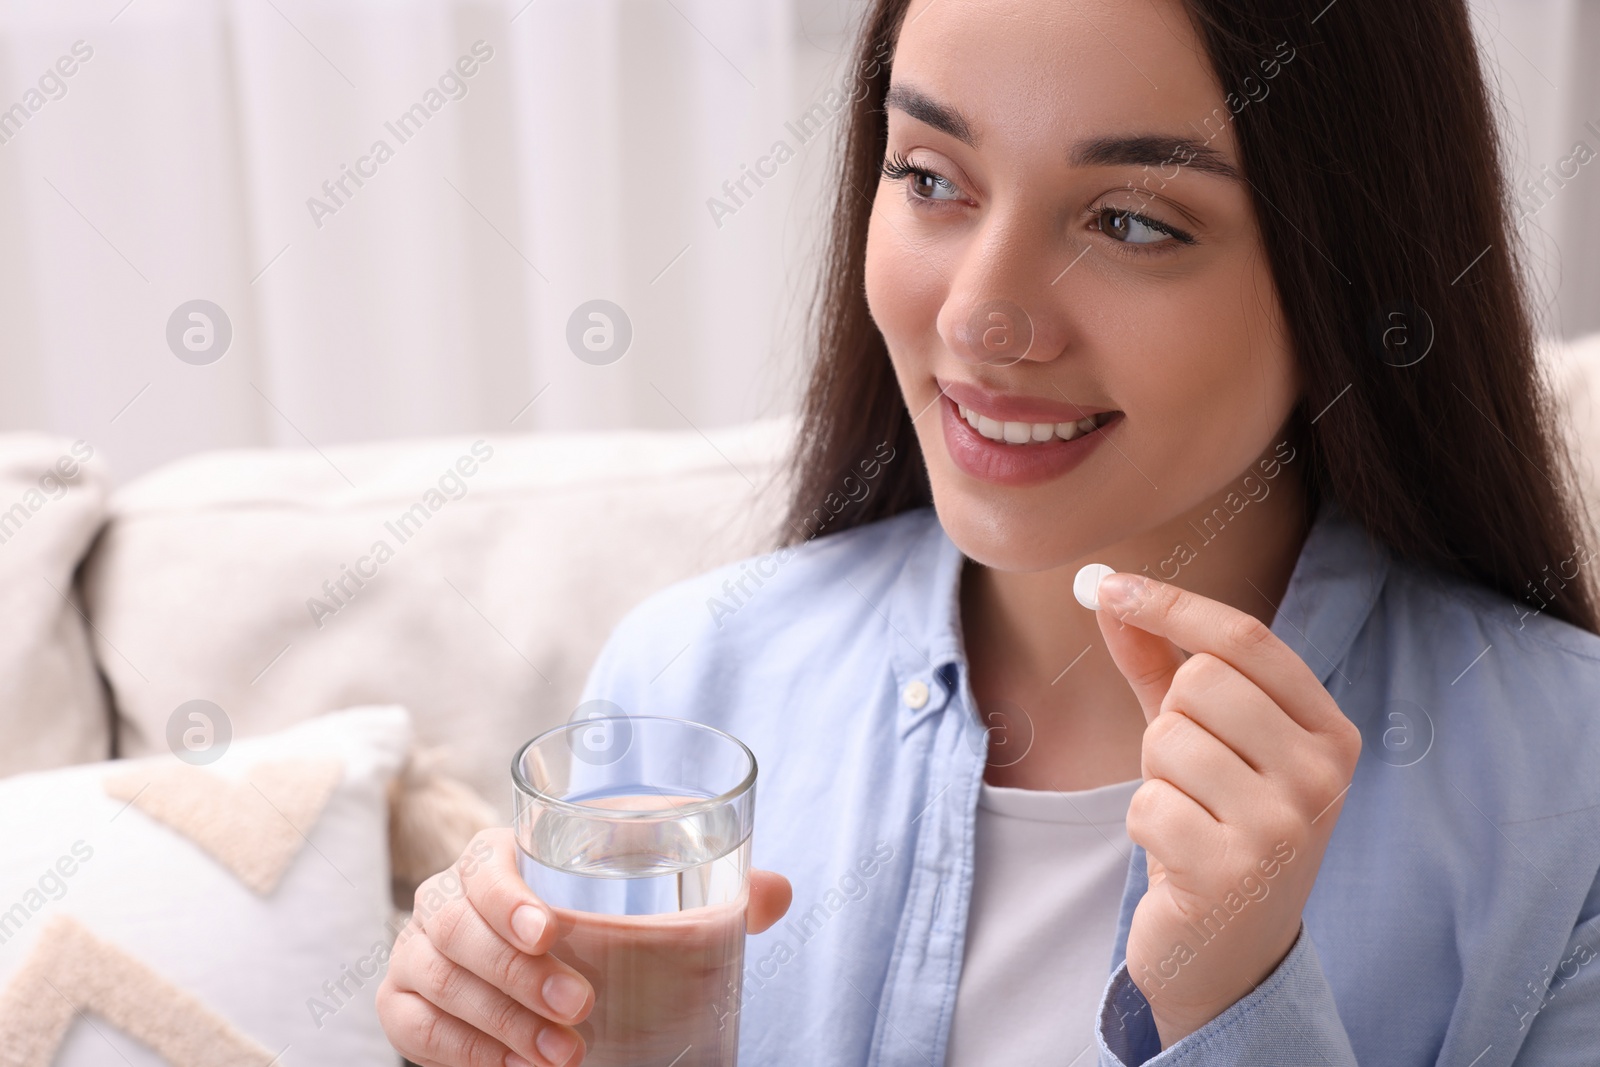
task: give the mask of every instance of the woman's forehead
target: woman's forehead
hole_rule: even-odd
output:
[[[916,0],[904,18],[893,60],[890,95],[886,103],[892,124],[921,123],[964,142],[988,158],[1013,156],[1019,165],[1139,165],[1137,161],[1092,158],[1111,145],[1115,154],[1142,140],[1162,147],[1153,164],[1169,177],[1178,174],[1169,160],[1185,166],[1184,173],[1205,172],[1237,181],[1238,159],[1226,99],[1179,0]]]
[[[1197,121],[1225,98],[1180,0],[913,0],[902,23],[893,59],[894,81],[907,83],[965,115],[976,141],[981,141],[988,126],[1006,125],[1013,134],[1034,128],[1110,123],[1122,125],[1165,119]]]

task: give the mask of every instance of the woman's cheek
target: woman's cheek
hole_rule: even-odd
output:
[[[1251,384],[1238,379],[1238,366],[1230,366],[1228,353],[1201,340],[1205,333],[1189,328],[1176,329],[1123,350],[1144,353],[1138,362],[1144,373],[1119,376],[1111,391],[1129,416],[1129,458],[1160,486],[1200,487],[1216,479],[1226,470],[1247,431],[1244,421],[1254,400]]]
[[[1226,487],[1237,472],[1248,468],[1276,431],[1292,404],[1292,393],[1278,378],[1277,369],[1260,365],[1245,347],[1209,346],[1198,351],[1189,347],[1185,364],[1166,367],[1164,375],[1151,378],[1156,383],[1128,404],[1144,416],[1136,421],[1143,432],[1129,453],[1159,485],[1175,487],[1179,492],[1199,499]]]
[[[864,266],[864,284],[870,314],[887,343],[897,366],[913,361],[927,363],[938,341],[937,322],[944,296],[943,280],[932,262],[936,249],[910,249],[900,227],[889,223],[880,214],[888,208],[876,206],[870,219]]]
[[[881,206],[875,208],[869,221],[868,236],[864,259],[864,287],[869,311],[873,320],[893,351],[899,347],[898,342],[903,336],[901,325],[905,318],[906,293],[896,284],[894,265],[899,257],[896,234],[881,220]]]

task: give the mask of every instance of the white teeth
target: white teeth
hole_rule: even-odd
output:
[[[1043,442],[1055,439],[1071,440],[1096,428],[1095,417],[1087,417],[1076,421],[1053,423],[1002,422],[981,415],[972,409],[957,404],[960,417],[986,438],[1011,444],[1022,444],[1034,442]]]

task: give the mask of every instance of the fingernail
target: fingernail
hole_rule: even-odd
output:
[[[536,1038],[536,1044],[542,1054],[556,1065],[565,1064],[576,1048],[577,1042],[575,1035],[554,1027],[545,1027]]]
[[[534,952],[536,944],[546,925],[546,917],[542,910],[532,905],[525,904],[518,907],[513,913],[511,922],[514,932],[523,943],[522,947],[525,951]]]
[[[1098,593],[1101,606],[1113,610],[1130,611],[1137,607],[1144,584],[1144,579],[1137,575],[1125,573],[1115,573],[1101,581],[1098,587]]]
[[[542,993],[547,1005],[564,1017],[575,1016],[587,1000],[587,993],[582,984],[576,979],[566,974],[555,974],[547,978],[542,987]]]
[[[1114,572],[1112,567],[1097,563],[1085,565],[1077,572],[1073,584],[1074,595],[1081,605],[1090,610],[1098,610],[1100,606],[1097,593],[1101,580]]]

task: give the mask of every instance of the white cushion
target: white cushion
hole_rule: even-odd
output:
[[[379,706],[330,714],[270,737],[232,742],[216,761],[195,768],[167,754],[147,760],[105,762],[0,780],[0,832],[6,855],[0,870],[0,1044],[8,1053],[64,1067],[157,1067],[167,1062],[128,1033],[139,1026],[155,1026],[178,1036],[198,1062],[239,1062],[221,1054],[252,1042],[272,1056],[292,1045],[288,1062],[313,1067],[398,1062],[375,1018],[374,997],[393,938],[385,841],[387,789],[408,749],[411,731],[403,708]],[[266,872],[257,861],[254,883],[196,841],[207,832],[237,859],[251,860],[262,836],[298,841]],[[174,813],[166,790],[176,775],[197,775],[219,794],[213,801]],[[47,1028],[50,1011],[66,1011],[62,998],[93,998],[71,1020],[53,1061]],[[294,774],[303,768],[314,776],[331,767],[323,802],[297,796]],[[277,767],[277,787],[253,788],[268,767]],[[286,819],[286,834],[262,834],[259,828]],[[205,1019],[223,1020],[229,1035],[215,1034]],[[335,1000],[323,983],[343,981]]]
[[[111,718],[89,643],[85,619],[73,602],[73,574],[104,519],[109,477],[90,443],[32,434],[0,435],[0,776],[107,758],[111,753]]]
[[[659,587],[763,548],[776,522],[782,486],[775,480],[791,430],[788,419],[718,430],[498,436],[468,438],[288,451],[233,451],[202,454],[150,474],[114,494],[108,527],[82,577],[88,612],[97,627],[97,652],[114,694],[124,755],[163,751],[169,717],[185,701],[204,698],[222,706],[238,736],[276,729],[337,707],[369,703],[405,703],[421,744],[447,746],[443,769],[469,784],[509,818],[509,763],[519,743],[571,715],[592,659],[624,611]]]

